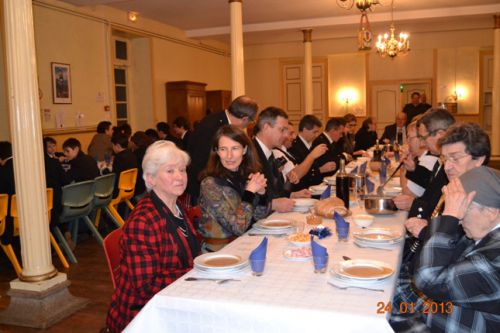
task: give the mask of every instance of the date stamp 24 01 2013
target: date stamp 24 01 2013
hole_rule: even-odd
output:
[[[452,301],[444,302],[427,301],[422,304],[422,307],[417,307],[415,303],[411,302],[403,302],[399,304],[399,313],[404,314],[429,314],[444,313],[449,314],[453,313],[454,308]],[[377,302],[377,314],[383,314],[392,312],[392,303],[390,302],[387,303],[383,302]]]

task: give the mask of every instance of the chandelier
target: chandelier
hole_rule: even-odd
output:
[[[342,8],[347,10],[351,9],[354,5],[355,4],[358,9],[363,12],[370,8],[371,11],[371,6],[374,5],[381,4],[379,0],[336,0],[338,6]]]
[[[393,14],[394,10],[394,0],[392,0],[391,7],[391,21],[390,32],[383,35],[378,35],[378,40],[376,44],[376,49],[378,54],[384,57],[388,56],[392,58],[396,57],[398,55],[404,55],[410,50],[409,37],[408,33],[401,32],[398,39],[395,38],[395,31]]]

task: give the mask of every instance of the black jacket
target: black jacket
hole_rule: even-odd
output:
[[[80,151],[76,157],[72,160],[69,163],[71,167],[67,172],[68,176],[71,181],[80,182],[89,180],[93,180],[100,175],[99,170],[97,166],[97,162],[91,157],[87,155]]]

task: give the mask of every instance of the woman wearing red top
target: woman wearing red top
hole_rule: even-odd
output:
[[[157,141],[147,149],[143,162],[143,176],[149,194],[139,202],[123,227],[123,234],[120,244],[122,255],[119,275],[107,318],[107,327],[110,332],[121,332],[148,301],[158,292],[187,272],[193,267],[193,258],[199,254],[200,248],[194,227],[178,204],[177,199],[185,190],[187,183],[186,167],[189,162],[189,156],[183,151],[177,148],[172,142],[164,141]]]

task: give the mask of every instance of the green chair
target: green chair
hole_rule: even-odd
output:
[[[119,228],[121,225],[116,219],[111,212],[107,206],[113,198],[113,193],[115,180],[116,176],[114,173],[111,173],[106,175],[95,178],[95,190],[93,204],[94,208],[96,212],[94,223],[97,229],[99,226],[101,216],[101,212],[104,211]]]
[[[62,188],[62,210],[59,223],[70,223],[69,227],[72,231],[73,242],[76,244],[78,235],[79,220],[83,219],[96,240],[102,245],[103,239],[88,216],[91,212],[93,208],[93,204],[95,188],[95,181],[91,180],[67,185]],[[71,263],[77,263],[77,260],[73,252],[67,242],[60,229],[56,225],[54,232]]]

